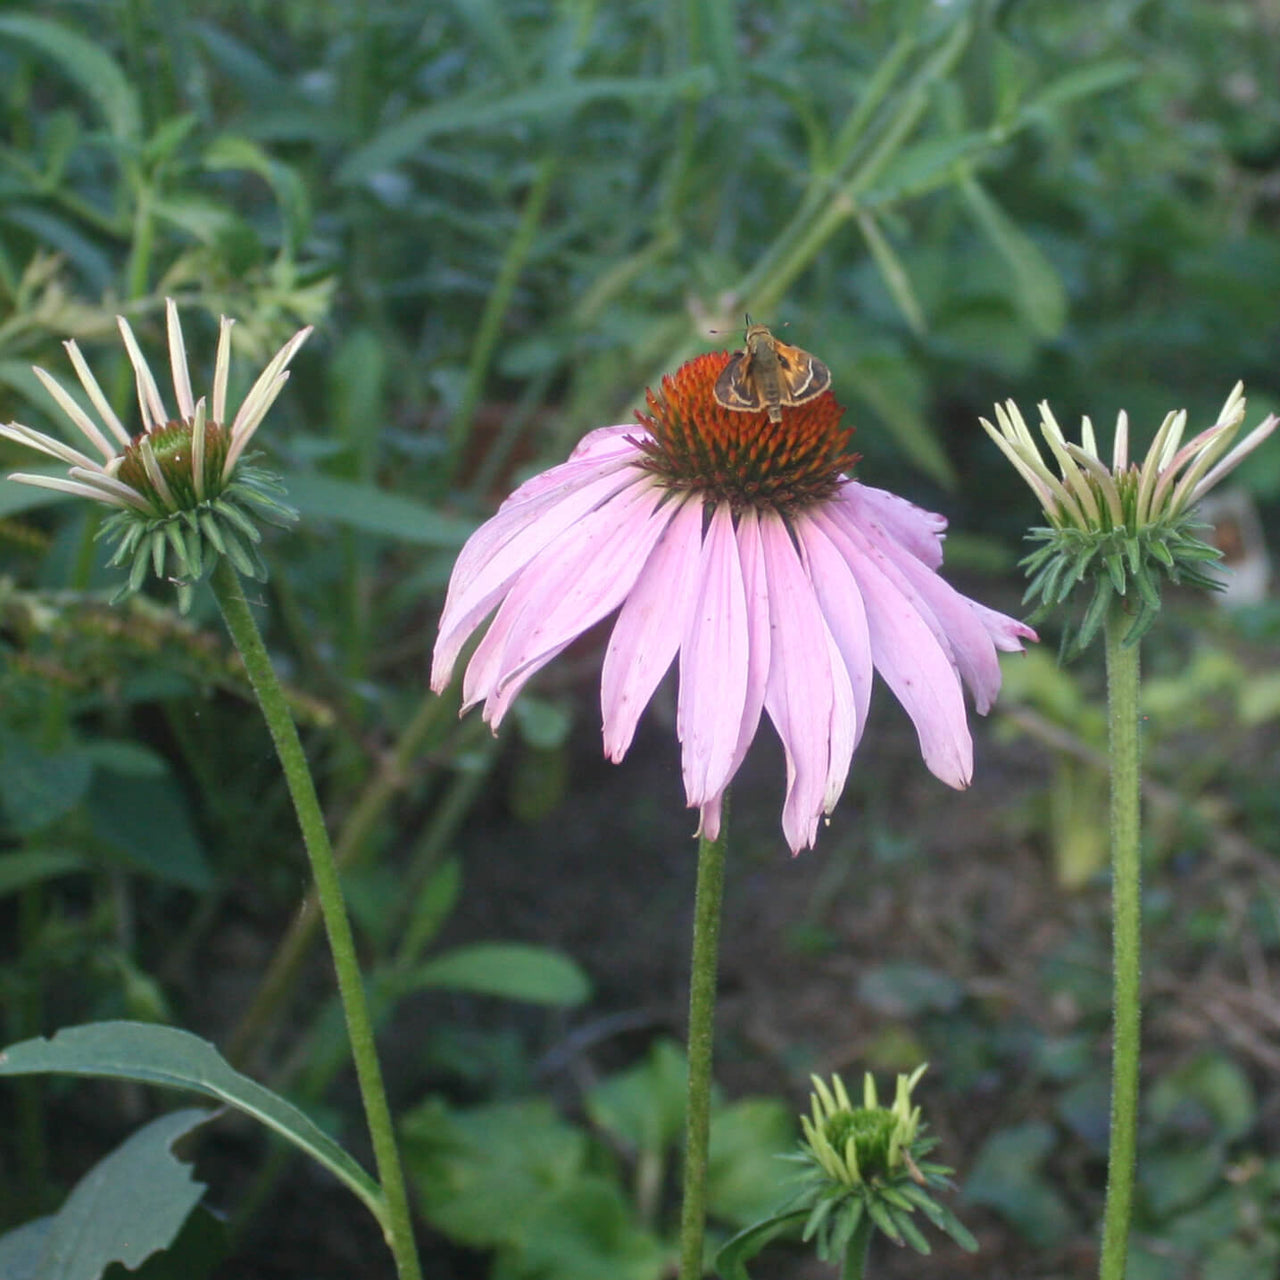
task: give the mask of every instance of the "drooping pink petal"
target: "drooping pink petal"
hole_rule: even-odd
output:
[[[738,556],[743,579],[748,639],[748,656],[743,708],[737,743],[727,773],[730,781],[741,766],[755,737],[763,710],[771,660],[772,644],[767,576],[758,514],[753,507],[740,514],[737,528]],[[701,805],[699,834],[713,840],[719,837],[722,816],[723,789]]]
[[[669,517],[657,511],[666,494],[654,486],[633,485],[586,515],[554,542],[516,580],[471,660],[464,681],[464,708],[485,697],[485,720],[496,729],[510,704],[529,678],[580,634],[619,606],[628,594]]]
[[[620,762],[631,744],[638,720],[675,656],[685,631],[687,619],[696,602],[703,516],[701,499],[685,499],[677,508],[673,510],[621,610],[610,637],[603,664],[601,691],[604,753],[611,761]]]
[[[851,533],[859,533],[884,556],[879,565],[913,602],[923,618],[932,624],[941,645],[949,651],[962,678],[973,694],[978,713],[987,714],[1000,688],[1002,676],[988,621],[1001,620],[1001,633],[1034,637],[1034,631],[993,611],[980,612],[975,604],[909,553],[875,517],[856,520],[848,507],[832,506],[831,518]],[[1012,648],[1022,647],[1014,641]]]
[[[830,516],[860,549],[869,556],[933,631],[940,646],[948,653],[961,677],[973,692],[978,709],[984,715],[999,688],[1001,677],[995,649],[981,621],[967,607],[967,602],[944,580],[897,544],[874,518],[855,520],[846,508],[832,506]]]
[[[701,807],[711,796],[721,794],[729,781],[746,703],[749,645],[744,582],[730,507],[724,502],[716,507],[702,547],[697,605],[689,615],[681,647],[677,734],[682,744],[682,768],[688,804]]]
[[[760,516],[760,527],[768,585],[772,652],[764,705],[783,743],[787,772],[787,786],[783,814],[783,831],[793,852],[813,844],[825,801],[830,760],[830,726],[836,698],[830,661],[823,640],[826,630],[814,592],[782,519],[773,512]]]
[[[943,544],[947,521],[942,515],[927,511],[893,493],[854,481],[844,486],[836,500],[837,504],[848,505],[860,520],[867,513],[873,515],[897,543],[931,569],[938,569],[943,561]]]
[[[972,775],[972,743],[967,724],[959,676],[949,655],[909,598],[888,578],[877,562],[847,535],[846,522],[832,519],[829,508],[814,511],[813,518],[845,557],[859,584],[865,605],[874,664],[915,724],[925,765],[939,778],[955,788],[967,787]]]
[[[514,580],[552,544],[596,507],[611,501],[627,486],[652,487],[649,479],[637,470],[620,465],[608,466],[594,475],[576,468],[573,477],[525,502],[504,504],[501,510],[473,533],[461,551],[450,582],[433,658],[431,686],[438,693],[449,683],[457,657],[467,639],[509,589]]]
[[[817,523],[802,515],[793,522],[808,564],[808,570],[821,609],[851,683],[854,721],[852,744],[855,748],[865,728],[873,681],[873,664],[866,612],[858,582],[845,558]]]

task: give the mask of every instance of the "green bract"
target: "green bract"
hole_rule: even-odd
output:
[[[1034,491],[1050,524],[1030,530],[1029,540],[1043,544],[1022,561],[1031,579],[1025,598],[1037,602],[1036,617],[1065,602],[1079,584],[1090,583],[1094,592],[1069,650],[1083,649],[1096,634],[1115,595],[1126,599],[1132,618],[1123,643],[1136,643],[1159,614],[1162,579],[1218,590],[1220,582],[1203,568],[1221,553],[1200,538],[1194,505],[1280,424],[1272,414],[1232,448],[1246,410],[1242,384],[1236,383],[1214,425],[1182,444],[1187,418],[1185,410],[1168,413],[1141,463],[1130,463],[1128,417],[1123,411],[1118,415],[1110,468],[1100,458],[1092,423],[1085,417],[1079,446],[1067,441],[1046,402],[1041,404],[1041,433],[1061,473],[1051,471],[1014,401],[996,407],[997,426],[982,418],[983,427]]]
[[[951,1187],[949,1167],[924,1160],[937,1141],[925,1134],[919,1107],[911,1106],[911,1092],[927,1068],[922,1065],[909,1076],[899,1074],[892,1107],[879,1107],[873,1076],[866,1074],[862,1107],[853,1107],[840,1076],[833,1076],[830,1085],[813,1076],[812,1115],[800,1117],[804,1136],[799,1153],[789,1158],[804,1166],[798,1192],[778,1216],[807,1211],[802,1238],[816,1240],[820,1259],[838,1263],[858,1234],[865,1234],[868,1222],[898,1244],[909,1244],[923,1255],[930,1252],[929,1243],[912,1218],[916,1210],[968,1251],[977,1250],[977,1241],[949,1210],[935,1200],[930,1192]]]
[[[259,519],[285,527],[298,517],[279,497],[284,491],[272,474],[246,461],[243,452],[289,376],[287,366],[312,329],[298,331],[269,362],[229,424],[226,415],[232,320],[221,319],[210,410],[193,396],[177,306],[168,299],[166,312],[171,372],[179,417],[169,417],[150,369],[125,318],[117,320],[134,371],[143,427],[132,437],[117,416],[74,341],[65,344],[84,392],[102,420],[100,426],[52,376],[37,367],[35,374],[101,460],[48,435],[15,422],[0,426],[0,434],[70,464],[66,476],[13,473],[11,480],[90,498],[116,508],[98,534],[116,543],[111,565],[131,564],[129,575],[116,600],[139,590],[149,569],[176,585],[181,610],[189,608],[193,586],[224,554],[242,574],[265,581],[266,567],[257,551]]]

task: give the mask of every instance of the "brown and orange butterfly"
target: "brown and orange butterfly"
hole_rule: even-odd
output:
[[[814,399],[831,385],[831,372],[825,364],[804,350],[778,341],[765,325],[751,322],[748,316],[743,349],[734,354],[714,385],[713,394],[719,405],[734,411],[757,412],[767,408],[770,423],[781,423],[782,407],[799,405]]]

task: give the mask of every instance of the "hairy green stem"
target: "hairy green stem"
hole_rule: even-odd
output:
[[[1135,1171],[1140,1045],[1140,971],[1141,925],[1139,688],[1139,644],[1124,645],[1122,638],[1130,622],[1117,599],[1108,612],[1105,627],[1111,785],[1111,827],[1114,1005],[1112,1086],[1108,1179],[1099,1272],[1100,1280],[1124,1280]]]
[[[680,1245],[680,1280],[701,1280],[704,1242],[714,1026],[720,920],[727,838],[728,796],[724,796],[720,836],[714,841],[701,836],[699,844],[691,965],[688,1040],[688,1080],[684,1174]]]
[[[864,1280],[871,1241],[874,1234],[874,1225],[869,1214],[864,1211],[846,1248],[840,1271],[840,1280]]]
[[[385,1205],[382,1227],[394,1256],[399,1280],[420,1280],[421,1273],[414,1243],[406,1189],[373,1033],[367,999],[338,872],[312,776],[285,697],[234,568],[223,557],[212,574],[212,586],[228,629],[240,654],[276,748],[299,821],[325,923]]]

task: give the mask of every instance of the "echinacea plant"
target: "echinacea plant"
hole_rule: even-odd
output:
[[[276,746],[303,836],[334,961],[338,985],[379,1176],[379,1185],[364,1187],[364,1200],[376,1215],[393,1254],[400,1280],[418,1280],[420,1269],[413,1239],[407,1194],[353,936],[335,860],[311,773],[290,711],[237,574],[265,581],[267,568],[256,548],[261,537],[255,518],[285,526],[297,517],[275,497],[281,491],[275,478],[246,460],[244,450],[289,377],[287,367],[312,330],[304,327],[270,360],[231,422],[226,422],[232,321],[222,318],[210,403],[194,397],[177,309],[171,299],[166,305],[169,357],[178,418],[168,416],[154,377],[126,319],[119,317],[119,328],[134,371],[142,431],[129,434],[74,342],[65,344],[84,391],[103,423],[101,428],[56,380],[39,368],[35,374],[102,460],[17,422],[0,426],[0,435],[70,464],[66,477],[17,472],[10,479],[94,500],[115,509],[100,533],[117,541],[113,563],[132,562],[122,597],[140,588],[150,567],[158,578],[176,577],[180,607],[186,608],[197,580],[207,577]]]
[[[1110,1149],[1099,1275],[1102,1280],[1124,1280],[1135,1168],[1139,1080],[1141,911],[1140,842],[1139,642],[1160,614],[1162,580],[1219,589],[1221,582],[1204,571],[1221,553],[1200,538],[1195,504],[1277,429],[1280,419],[1271,414],[1236,444],[1247,406],[1239,383],[1231,391],[1215,423],[1183,444],[1186,411],[1167,414],[1141,463],[1130,462],[1128,415],[1118,416],[1110,465],[1101,457],[1091,422],[1085,417],[1079,444],[1068,442],[1046,403],[1041,405],[1041,434],[1059,471],[1054,474],[1013,401],[996,407],[997,426],[984,419],[981,425],[1032,488],[1049,524],[1031,531],[1029,539],[1043,544],[1022,562],[1032,579],[1026,596],[1040,601],[1040,614],[1066,602],[1078,587],[1093,592],[1071,650],[1083,649],[1102,629],[1105,644],[1108,696],[1113,933],[1114,1017]]]
[[[873,1236],[877,1230],[897,1245],[907,1244],[923,1255],[932,1249],[913,1217],[917,1211],[967,1251],[977,1250],[976,1239],[936,1197],[937,1192],[952,1189],[950,1168],[925,1159],[937,1143],[924,1126],[920,1108],[912,1104],[912,1092],[927,1068],[923,1064],[909,1075],[898,1074],[892,1106],[880,1106],[873,1075],[865,1073],[862,1106],[853,1106],[841,1076],[833,1076],[830,1084],[812,1076],[811,1114],[800,1116],[803,1136],[799,1152],[787,1158],[800,1166],[797,1191],[774,1216],[741,1232],[721,1249],[716,1262],[727,1280],[746,1280],[745,1263],[773,1238],[800,1227],[802,1240],[814,1240],[819,1259],[839,1267],[840,1280],[862,1280]]]
[[[787,776],[781,828],[793,853],[815,844],[820,823],[838,801],[866,721],[876,669],[915,724],[925,765],[945,783],[961,789],[970,783],[974,758],[961,687],[967,684],[980,713],[989,710],[1002,680],[996,651],[1020,650],[1032,629],[963,596],[939,577],[944,519],[850,476],[857,460],[841,408],[829,389],[801,404],[745,411],[718,403],[714,388],[732,358],[721,352],[698,356],[665,378],[635,425],[608,426],[587,434],[568,461],[526,481],[465,544],[453,570],[434,654],[432,687],[444,690],[469,638],[493,615],[462,676],[463,710],[482,702],[484,719],[496,730],[527,681],[589,628],[617,611],[603,663],[601,698],[605,754],[619,762],[659,681],[679,656],[678,725],[686,802],[699,811],[699,863],[690,994],[690,1092],[680,1275],[687,1280],[701,1275],[712,1026],[727,791],[767,713],[783,743]]]

